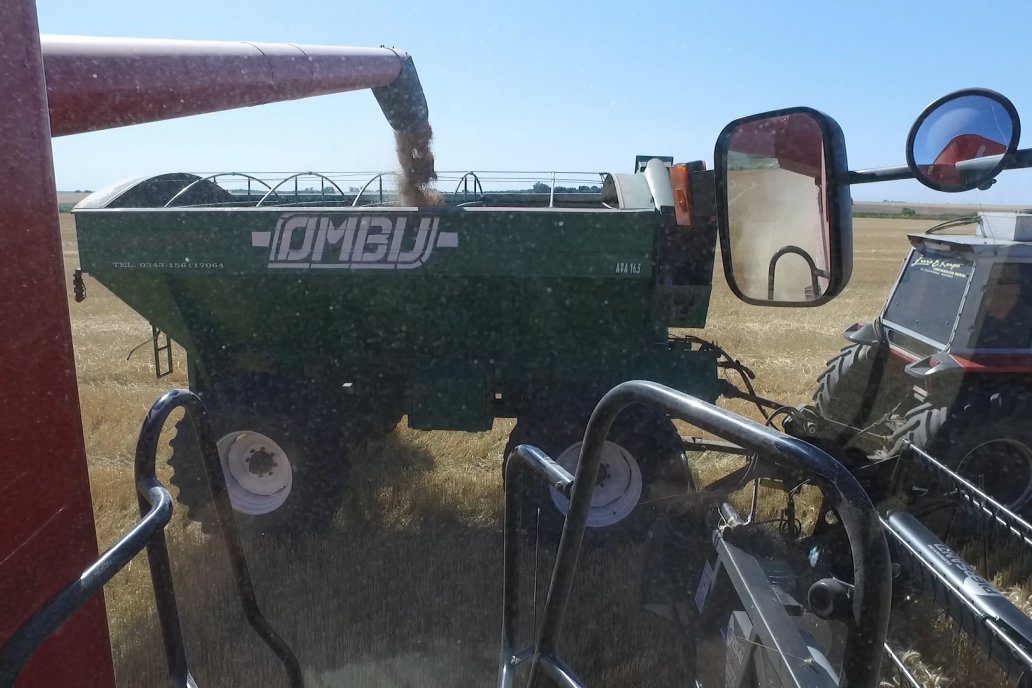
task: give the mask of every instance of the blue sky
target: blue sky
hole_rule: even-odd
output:
[[[911,122],[927,103],[951,90],[978,85],[1002,91],[1032,120],[1027,28],[1032,10],[1030,3],[890,2],[614,2],[572,3],[525,1],[513,5],[463,1],[434,3],[229,0],[158,2],[39,0],[40,28],[44,33],[398,47],[412,54],[429,102],[439,169],[584,170],[629,171],[636,153],[672,154],[679,160],[712,159],[713,143],[723,125],[739,116],[792,105],[814,106],[835,118],[845,131],[851,169],[904,163],[904,143]],[[394,168],[393,135],[369,92],[356,92],[61,138],[54,145],[59,189],[96,188],[126,177],[170,171],[336,171]],[[909,181],[854,187],[854,199],[1032,204],[1032,195],[1025,192],[1029,172],[1007,172],[992,190],[946,196]]]

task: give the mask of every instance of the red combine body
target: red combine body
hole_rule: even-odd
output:
[[[945,184],[954,185],[961,184],[963,177],[956,163],[979,158],[1003,155],[1007,150],[1007,146],[977,134],[963,134],[952,139],[937,156],[932,164],[925,168],[927,174]]]

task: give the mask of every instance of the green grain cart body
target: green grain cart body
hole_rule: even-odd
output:
[[[705,229],[678,227],[671,216],[654,210],[485,208],[204,207],[182,208],[121,207],[132,194],[96,194],[76,208],[76,225],[82,268],[188,351],[192,386],[201,389],[237,375],[262,372],[348,395],[391,397],[415,428],[477,430],[489,428],[495,416],[514,416],[546,395],[600,391],[632,377],[658,380],[711,401],[718,396],[714,355],[668,339],[667,326],[703,327],[712,278],[713,234]]]

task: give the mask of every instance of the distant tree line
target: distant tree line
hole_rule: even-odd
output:
[[[594,185],[581,185],[577,187],[573,187],[555,186],[555,193],[584,193],[601,192],[601,187]],[[531,187],[531,191],[535,193],[551,193],[551,187],[547,184],[541,182],[537,182]]]

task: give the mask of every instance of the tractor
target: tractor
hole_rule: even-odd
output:
[[[1014,512],[1023,513],[1032,499],[1032,322],[1032,215],[1026,213],[982,212],[977,215],[947,220],[922,233],[908,236],[912,246],[880,315],[873,322],[854,324],[844,332],[849,344],[830,360],[819,377],[812,404],[803,408],[794,432],[814,438],[854,468],[898,456],[906,442],[927,451],[956,472],[979,485]],[[909,157],[929,155],[936,122],[955,116],[966,117],[974,128],[978,112],[991,112],[1001,122],[996,130],[960,133],[923,166],[915,164],[920,180],[935,190],[950,192],[990,186],[994,169],[1016,143],[1020,127],[1012,104],[997,95],[979,89],[962,91],[934,103],[917,120],[909,138]],[[964,172],[964,151],[979,153],[993,164]],[[965,227],[976,231],[957,235]]]

